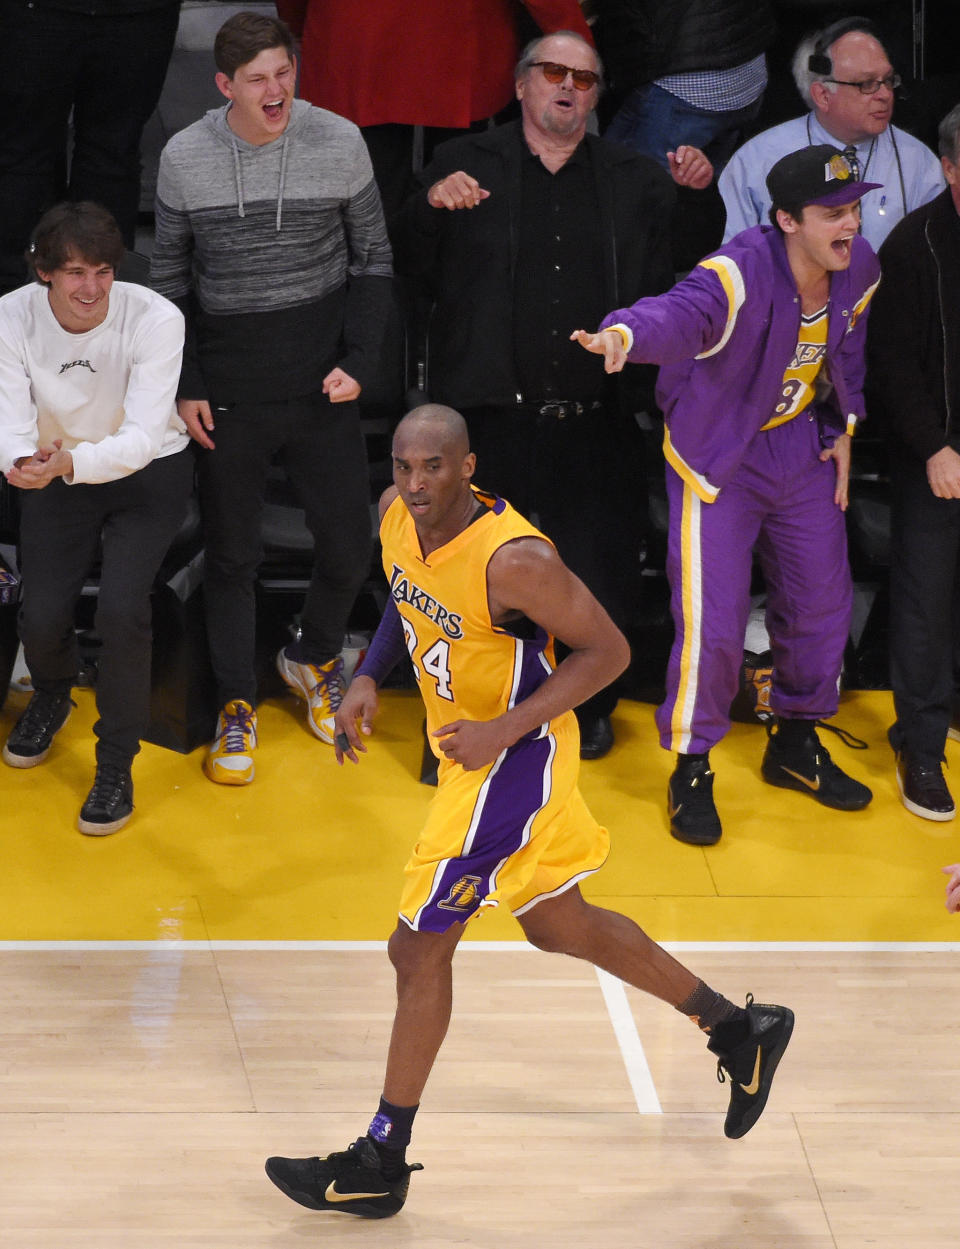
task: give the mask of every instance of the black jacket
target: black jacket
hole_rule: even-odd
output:
[[[525,149],[519,121],[442,144],[420,179],[426,188],[453,171],[464,170],[492,194],[472,210],[432,209],[423,189],[410,198],[398,218],[394,235],[397,272],[426,277],[435,301],[429,331],[428,388],[432,400],[464,408],[514,403],[518,389],[514,367],[513,284],[515,274],[522,156]],[[587,135],[600,213],[605,261],[598,279],[603,285],[604,308],[623,307],[646,295],[660,294],[673,284],[670,244],[670,219],[675,197],[672,180],[656,163],[617,144]]]
[[[771,0],[595,0],[596,22],[592,29],[610,81],[618,94],[668,74],[731,68],[753,59],[772,44],[776,29]]]
[[[868,410],[880,417],[891,440],[924,461],[948,444],[960,452],[960,218],[949,188],[932,201],[912,211],[894,228],[879,251],[883,279],[874,297],[868,327]]]

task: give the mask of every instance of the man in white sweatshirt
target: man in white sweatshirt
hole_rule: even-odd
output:
[[[85,580],[99,552],[101,567],[96,626],[102,645],[97,684],[96,777],[79,815],[79,831],[95,835],[112,833],[127,823],[133,808],[131,766],[149,717],[151,634],[150,590],[159,565],[183,518],[194,478],[187,434],[174,406],[185,332],[182,314],[167,300],[148,289],[113,279],[125,247],[115,220],[98,204],[62,203],[47,212],[35,230],[28,257],[38,280],[0,299],[0,470],[21,493],[20,553],[23,584],[20,631],[35,693],[3,746],[3,761],[18,769],[43,763],[72,706],[70,691],[79,669],[73,614]]]

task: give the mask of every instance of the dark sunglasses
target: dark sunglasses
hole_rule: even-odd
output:
[[[572,77],[574,87],[580,91],[586,91],[597,85],[599,81],[599,74],[593,71],[581,69],[575,69],[561,64],[548,61],[531,63],[531,67],[541,67],[545,80],[554,85],[562,84],[568,74]]]

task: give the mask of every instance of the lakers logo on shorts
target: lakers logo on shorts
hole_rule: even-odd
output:
[[[478,876],[466,875],[459,878],[451,887],[446,897],[437,903],[439,908],[454,911],[463,912],[471,910],[479,900],[480,892],[478,887],[482,878]]]

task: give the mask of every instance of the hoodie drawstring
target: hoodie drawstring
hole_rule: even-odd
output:
[[[231,145],[234,157],[235,179],[237,192],[238,212],[238,216],[242,219],[245,215],[245,211],[243,195],[243,187],[242,168],[240,160],[239,150],[236,143],[232,141]]]
[[[280,170],[279,175],[277,195],[276,232],[280,232],[282,221],[282,209],[287,159],[287,149],[288,139],[285,134],[282,140]]]

